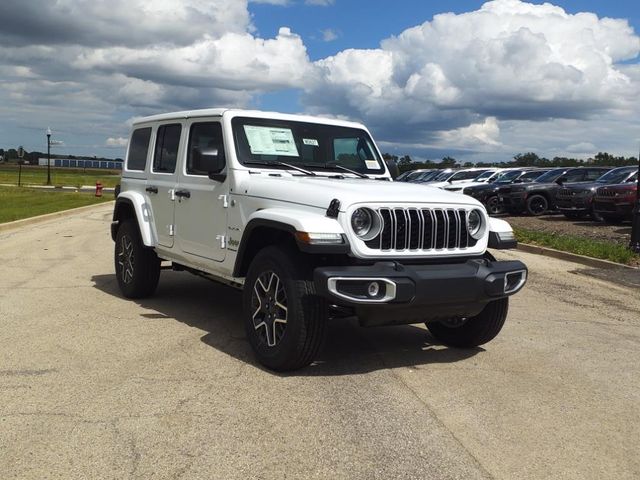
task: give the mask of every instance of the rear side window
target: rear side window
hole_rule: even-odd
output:
[[[607,172],[607,170],[601,169],[588,169],[587,172],[586,176],[586,180],[590,181],[598,179],[600,177]]]
[[[566,178],[566,182],[568,183],[579,182],[584,180],[585,175],[585,171],[583,170],[571,170],[564,175]]]
[[[127,163],[127,168],[130,170],[137,170],[144,171],[146,167],[146,163],[151,133],[152,128],[148,127],[146,128],[136,129],[133,133],[130,142]]]
[[[179,124],[170,124],[159,126],[157,135],[153,166],[154,172],[169,173],[174,173],[177,161],[178,151],[182,126]]]
[[[216,122],[193,123],[190,130],[188,154],[186,170],[188,174],[197,175],[207,175],[208,172],[197,170],[194,166],[194,156],[203,151],[217,149],[221,156],[224,152],[221,123]]]

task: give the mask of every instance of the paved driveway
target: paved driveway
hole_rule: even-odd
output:
[[[466,479],[631,479],[640,477],[640,296],[637,291],[573,272],[581,266],[515,251],[501,256],[525,260],[532,272],[529,286],[512,300],[510,317],[500,337],[484,347],[468,351],[444,348],[419,326],[361,329],[352,321],[333,321],[328,342],[318,364],[293,374],[275,375],[255,365],[239,320],[241,294],[182,272],[163,272],[156,297],[138,303],[119,298],[115,281],[109,232],[110,204],[66,218],[0,234],[0,478],[168,478],[239,479],[251,478]]]

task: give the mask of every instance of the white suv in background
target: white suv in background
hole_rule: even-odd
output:
[[[520,261],[495,261],[486,248],[513,248],[516,242],[509,224],[488,216],[483,206],[473,198],[433,189],[390,181],[389,173],[369,132],[363,125],[337,120],[253,111],[210,109],[158,115],[137,120],[133,126],[113,216],[114,261],[118,284],[125,297],[136,298],[152,295],[158,283],[161,261],[169,261],[174,269],[187,271],[243,290],[242,317],[249,341],[262,365],[278,370],[301,368],[314,360],[323,342],[328,317],[357,316],[363,326],[425,323],[432,334],[445,344],[469,348],[488,342],[498,334],[507,316],[508,297],[520,290],[526,281],[527,269]]]

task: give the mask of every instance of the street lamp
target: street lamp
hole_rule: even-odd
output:
[[[640,254],[640,154],[639,152],[638,165],[638,171],[637,186],[635,206],[632,216],[632,230],[630,242],[628,247],[634,252]]]
[[[51,135],[52,133],[50,128],[48,127],[46,132],[47,140],[47,185],[51,185],[50,168],[50,155]]]

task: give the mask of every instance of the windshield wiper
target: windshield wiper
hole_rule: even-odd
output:
[[[252,165],[257,165],[272,166],[277,165],[286,167],[300,172],[305,174],[309,176],[316,176],[316,173],[305,169],[298,166],[283,162],[277,161],[270,161],[268,162],[245,162],[245,164]]]
[[[370,179],[370,177],[365,174],[356,171],[340,165],[334,164],[314,165],[308,164],[303,165],[308,168],[319,168],[328,170],[331,169],[338,169],[355,175],[360,178]]]

